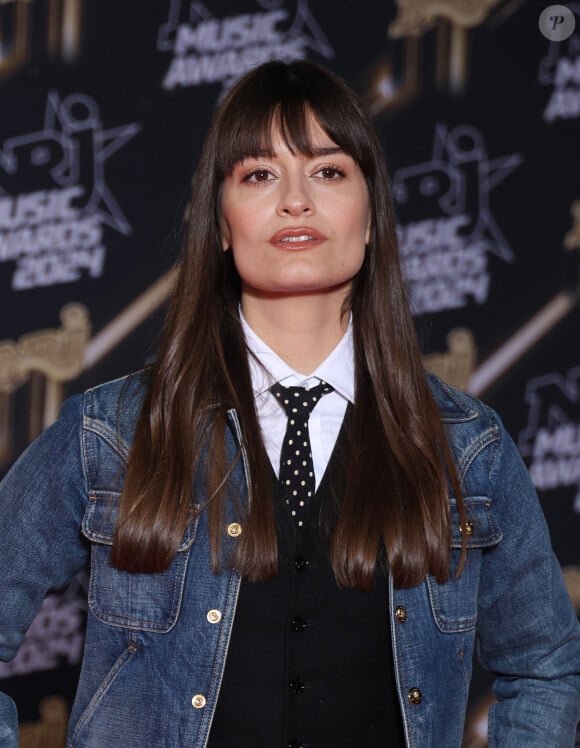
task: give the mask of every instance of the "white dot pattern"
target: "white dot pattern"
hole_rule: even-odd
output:
[[[298,527],[303,527],[306,514],[305,499],[313,495],[315,488],[315,481],[308,426],[308,420],[312,411],[322,396],[330,392],[334,389],[324,382],[308,390],[302,387],[285,387],[275,383],[270,389],[289,418],[281,452],[279,480],[284,489],[284,498]],[[296,415],[300,418],[289,417]]]

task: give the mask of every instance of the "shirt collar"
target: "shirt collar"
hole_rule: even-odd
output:
[[[278,381],[287,386],[314,386],[315,380],[323,380],[332,386],[335,391],[350,402],[354,404],[354,358],[352,316],[349,320],[346,332],[324,361],[308,376],[298,373],[284,361],[259,337],[246,321],[240,308],[240,318],[247,345],[250,353],[249,362],[252,385],[255,397],[262,394]]]

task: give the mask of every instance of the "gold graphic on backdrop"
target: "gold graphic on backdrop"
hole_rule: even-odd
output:
[[[24,723],[20,725],[19,748],[65,748],[68,718],[68,708],[66,700],[59,696],[50,696],[43,699],[39,706],[40,720],[36,723]]]
[[[30,46],[30,4],[29,0],[14,0],[10,2],[0,2],[0,75],[5,75],[12,72],[22,66],[26,61]]]
[[[67,62],[76,59],[80,50],[83,14],[85,0],[0,0],[0,77],[13,73],[38,55],[52,59],[60,59]]]
[[[389,29],[389,35],[393,38],[404,36],[421,36],[440,18],[446,19],[457,26],[464,29],[476,27],[484,22],[501,0],[397,0],[398,11],[397,16]]]
[[[569,251],[576,250],[580,250],[580,198],[572,203],[571,211],[573,222],[572,228],[570,230],[565,236],[564,241],[564,248]]]
[[[416,97],[421,88],[422,54],[422,39],[430,30],[435,30],[435,60],[433,66],[437,88],[460,94],[465,88],[468,75],[468,57],[469,31],[484,23],[493,11],[504,0],[397,0],[397,15],[386,31],[390,40],[403,40],[402,71],[396,83],[391,53],[382,70],[377,71],[373,90],[370,94],[372,111],[376,113],[387,108],[397,107]]]
[[[89,310],[81,304],[69,304],[61,310],[62,329],[46,330],[25,335],[18,341],[0,341],[0,467],[6,466],[13,456],[13,430],[12,395],[23,383],[30,382],[29,433],[30,441],[56,419],[64,394],[62,384],[72,380],[104,358],[141,325],[168,300],[175,283],[177,268],[173,267],[145,290],[89,341],[90,327]]]
[[[449,332],[447,337],[448,351],[443,353],[428,354],[423,357],[423,361],[426,368],[449,384],[461,389],[466,390],[471,376],[475,367],[477,350],[473,333],[465,328],[455,328]]]
[[[398,14],[388,30],[389,37],[393,39],[414,37],[419,38],[432,28],[436,27],[436,76],[438,87],[447,87],[454,92],[460,92],[465,88],[468,68],[468,31],[482,24],[502,0],[398,0]],[[417,79],[419,74],[417,69],[415,75]]]
[[[11,423],[12,419],[11,396],[22,384],[28,383],[30,388],[29,429],[29,439],[33,439],[55,420],[62,400],[62,384],[75,378],[84,370],[85,351],[91,328],[88,310],[83,304],[69,303],[62,308],[60,314],[62,326],[56,329],[46,329],[26,334],[17,341],[0,341],[0,465],[9,458],[11,451]]]
[[[563,288],[514,333],[506,340],[484,361],[480,363],[470,379],[468,391],[480,397],[493,383],[497,381],[545,336],[580,304],[580,270],[578,266],[580,254],[572,255],[571,252],[580,250],[580,199],[572,203],[571,210],[573,221],[572,227],[565,235],[563,244],[568,253],[564,268],[564,281]]]

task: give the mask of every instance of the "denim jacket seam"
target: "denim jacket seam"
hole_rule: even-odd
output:
[[[494,486],[501,469],[500,464],[500,454],[505,444],[505,440],[507,433],[498,426],[498,439],[490,461],[489,476],[489,480],[490,486]]]
[[[98,419],[92,418],[85,416],[83,420],[83,428],[87,431],[95,434],[103,439],[119,456],[126,464],[130,449],[126,442],[120,435],[118,431],[108,426]]]
[[[441,606],[436,602],[432,587],[438,583],[429,575],[426,580],[428,595],[432,610],[436,626],[440,633],[444,635],[461,635],[473,630],[476,620],[473,616],[461,616],[456,618],[448,624],[444,624],[441,619],[443,618]]]
[[[85,492],[85,496],[88,497],[90,490],[90,486],[88,462],[88,457],[85,444],[83,423],[84,417],[86,393],[83,393],[83,397],[81,407],[81,416],[78,425],[78,430],[79,450],[81,457],[81,467]]]
[[[459,657],[460,661],[460,670],[462,675],[466,693],[469,694],[470,684],[470,678],[466,668],[464,652],[465,650],[465,646],[466,632],[462,631],[458,634],[460,638],[459,648],[462,653]]]
[[[470,397],[465,393],[461,393],[461,395],[442,380],[437,380],[440,387],[454,404],[463,412],[462,416],[452,414],[448,412],[446,413],[441,405],[439,405],[441,413],[441,420],[445,423],[455,423],[459,424],[473,421],[479,417],[478,409],[472,405],[468,405],[465,401]]]
[[[132,631],[144,631],[148,633],[159,634],[165,634],[170,632],[175,625],[176,621],[172,621],[170,626],[161,627],[158,621],[151,621],[144,619],[135,619],[127,617],[101,613],[98,609],[98,616],[94,611],[93,614],[97,620],[107,625],[118,629],[122,629]],[[91,596],[91,601],[94,601],[94,597]]]
[[[94,715],[98,707],[100,702],[128,660],[136,653],[137,649],[134,644],[130,643],[117,659],[114,665],[103,682],[98,687],[81,715],[75,726],[70,745],[73,746],[80,737],[81,734]]]
[[[83,395],[83,404],[80,422],[80,435],[82,447],[83,459],[85,474],[86,478],[87,498],[96,480],[96,468],[91,449],[87,437],[85,426],[86,413],[90,406],[90,401],[91,395],[90,391],[85,391]]]
[[[496,424],[491,426],[484,431],[480,433],[472,440],[467,448],[463,453],[457,463],[458,478],[462,487],[468,472],[476,458],[480,455],[483,450],[491,444],[498,441],[501,437],[499,428]]]

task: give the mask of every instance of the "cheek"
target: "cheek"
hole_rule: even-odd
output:
[[[232,231],[230,247],[234,264],[239,275],[244,281],[254,276],[259,276],[267,266],[260,254],[260,250],[255,246],[255,242],[248,239],[238,227],[238,231]]]
[[[362,242],[365,245],[369,243],[371,230],[371,207],[369,197],[365,187],[361,187],[361,189],[352,195],[350,203],[342,206],[342,211],[337,215],[337,219],[345,221],[349,224],[348,228],[351,237],[354,239],[355,235],[358,242]]]
[[[221,225],[222,245],[228,244],[226,248],[233,247],[237,244],[251,244],[255,233],[253,217],[250,211],[240,209],[239,207],[234,208],[224,205],[221,218]]]

